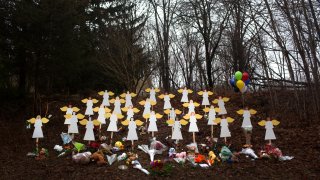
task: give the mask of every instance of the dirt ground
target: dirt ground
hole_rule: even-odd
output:
[[[116,162],[112,165],[98,166],[93,162],[86,165],[73,164],[71,157],[57,157],[57,153],[53,149],[55,144],[63,145],[59,133],[67,131],[67,126],[63,124],[63,113],[58,109],[70,102],[79,107],[84,114],[85,105],[80,103],[80,97],[50,97],[42,102],[50,102],[48,114],[53,115],[49,122],[43,126],[43,130],[45,138],[40,140],[40,146],[49,149],[49,156],[46,160],[38,161],[25,155],[34,150],[35,146],[35,140],[31,138],[33,129],[27,129],[25,120],[32,116],[31,103],[27,101],[14,101],[1,103],[0,130],[0,136],[2,141],[0,151],[0,179],[94,179],[147,179],[151,178],[158,179],[189,179],[212,178],[226,179],[233,178],[239,179],[243,178],[252,179],[319,179],[320,171],[320,138],[320,124],[306,125],[308,120],[299,120],[294,112],[288,107],[289,101],[284,97],[281,102],[283,104],[274,115],[281,123],[273,129],[278,139],[272,142],[281,149],[284,155],[294,156],[294,160],[288,161],[265,160],[261,159],[253,161],[241,155],[239,163],[218,163],[208,169],[203,169],[199,167],[194,168],[188,162],[183,166],[174,162],[169,162],[173,167],[172,172],[166,176],[148,176],[130,166],[128,170],[121,170],[117,167],[125,162]],[[270,110],[270,105],[265,103],[267,98],[265,94],[253,94],[245,96],[246,105],[259,111],[252,119],[253,129],[252,145],[255,152],[266,143],[264,139],[265,129],[257,125],[258,120],[265,119],[265,112]],[[226,105],[228,116],[235,118],[234,122],[229,125],[232,137],[230,139],[234,148],[240,150],[245,141],[241,128],[242,117],[235,112],[241,107],[241,95],[232,93],[230,101]],[[163,118],[157,122],[159,131],[155,134],[158,140],[165,143],[165,138],[172,133]],[[204,143],[205,137],[210,135],[210,128],[205,120],[199,120],[198,125],[200,132],[196,134],[197,143]],[[178,152],[186,150],[185,146],[192,141],[192,134],[187,132],[188,125],[182,127],[183,140]],[[138,154],[140,162],[145,168],[149,168],[149,156],[136,148],[134,152]],[[138,144],[149,144],[150,134],[139,136]],[[173,107],[181,109],[180,94],[172,100]],[[127,128],[125,130],[115,134],[114,140],[119,140],[127,135]],[[159,100],[155,108],[156,112],[163,114],[163,102]],[[75,137],[81,142],[86,128],[79,124],[80,135]],[[134,118],[142,120],[141,115],[144,107],[134,102],[141,111]],[[169,156],[166,151],[163,155],[156,155],[155,159],[165,159]],[[109,138],[110,134],[106,131],[106,124],[101,131]],[[198,96],[194,95],[188,98],[201,102]],[[220,129],[217,125],[214,130],[217,137],[219,135]],[[195,110],[202,114],[201,108]]]

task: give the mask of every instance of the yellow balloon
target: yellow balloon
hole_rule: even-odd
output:
[[[236,85],[239,89],[240,91],[245,85],[245,84],[242,80],[238,80],[236,83]]]

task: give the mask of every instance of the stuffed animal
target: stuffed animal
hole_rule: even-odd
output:
[[[121,141],[117,141],[115,144],[115,148],[116,146],[119,150],[123,150],[124,148],[124,146],[122,142]]]
[[[42,149],[40,150],[38,156],[35,157],[36,160],[42,160],[46,159],[46,158],[48,155],[48,150],[44,148],[40,148]]]
[[[104,155],[102,151],[100,150],[96,152],[91,155],[91,159],[92,159],[97,162],[98,165],[103,165],[107,163],[104,158]]]
[[[220,161],[216,155],[215,155],[213,151],[211,151],[208,153],[209,159],[208,161],[207,161],[210,166],[215,163],[214,162],[216,159],[219,163]]]
[[[128,157],[126,161],[127,164],[131,164],[131,162],[138,159],[138,155],[134,153],[130,152],[128,152]]]
[[[206,161],[206,160],[205,156],[200,154],[196,154],[194,159],[195,163],[200,163]]]

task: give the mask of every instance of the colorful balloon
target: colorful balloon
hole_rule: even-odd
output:
[[[241,80],[242,78],[242,73],[239,71],[238,70],[235,74],[236,81],[237,80]]]
[[[242,81],[244,81],[244,82],[249,79],[249,74],[247,72],[243,72],[242,75]]]
[[[229,82],[231,84],[229,85],[235,86],[235,79],[236,78],[232,77]]]
[[[236,85],[239,89],[240,91],[245,85],[245,84],[242,80],[238,80],[236,83]]]
[[[250,82],[250,79],[247,79],[245,82],[246,87]]]
[[[245,93],[247,90],[248,89],[247,86],[244,86],[240,91],[241,93]]]

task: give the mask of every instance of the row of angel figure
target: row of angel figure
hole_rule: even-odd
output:
[[[113,96],[114,93],[106,91],[102,91],[97,94],[104,96],[100,107],[93,108],[94,104],[98,103],[98,100],[90,98],[81,100],[87,106],[84,114],[89,116],[88,120],[82,118],[85,116],[81,114],[76,114],[80,109],[71,105],[61,108],[62,111],[66,112],[65,119],[65,124],[68,124],[68,133],[74,134],[79,133],[77,124],[79,119],[83,119],[80,123],[82,125],[86,125],[86,132],[83,140],[91,141],[95,141],[93,129],[95,125],[101,127],[102,124],[106,124],[106,118],[109,118],[110,120],[107,130],[113,133],[119,131],[117,126],[118,120],[123,118],[122,111],[127,113],[126,120],[121,122],[123,125],[127,125],[129,130],[128,133],[127,140],[138,140],[137,131],[136,133],[137,126],[141,126],[143,122],[139,120],[132,120],[135,113],[139,112],[138,108],[134,108],[131,99],[137,95],[129,92],[120,95],[123,99],[117,98],[109,100],[109,96]],[[188,108],[188,112],[181,121],[176,118],[177,114],[181,114],[180,110],[172,108],[170,101],[175,95],[171,94],[162,94],[158,96],[160,99],[164,99],[164,113],[168,115],[167,124],[172,127],[172,139],[182,140],[181,125],[187,125],[190,121],[189,132],[199,132],[197,125],[197,121],[203,117],[195,112],[195,107],[201,106],[200,104],[188,99],[188,94],[192,93],[192,90],[184,88],[177,91],[182,94],[181,102],[183,102],[183,106]],[[234,121],[234,119],[225,116],[227,113],[225,106],[225,102],[229,102],[229,98],[223,97],[220,97],[212,102],[219,105],[217,109],[212,105],[210,106],[209,96],[214,94],[213,92],[204,90],[197,93],[203,97],[201,105],[205,106],[204,111],[208,121],[208,125],[216,125],[220,123],[221,128],[220,137],[232,137],[227,124]],[[152,112],[153,106],[157,103],[156,94],[160,90],[156,88],[149,88],[145,91],[150,93],[150,97],[144,101],[139,102],[139,104],[144,106],[143,116],[147,122],[149,121],[148,131],[153,133],[158,131],[156,121],[163,116],[153,111]],[[258,125],[265,126],[266,130],[265,140],[277,139],[276,138],[273,131],[273,125],[278,125],[280,122],[268,118],[267,121],[260,121]],[[242,128],[247,131],[252,131],[252,126],[250,116],[256,113],[256,111],[246,109],[237,111],[238,113],[243,115],[243,119]],[[42,138],[43,136],[41,129],[42,123],[44,121],[36,121],[36,117],[28,122],[35,123],[35,130],[32,138]],[[94,112],[98,112],[98,116],[97,120],[91,120],[91,116],[94,115]],[[115,104],[112,112],[108,107],[111,103]],[[217,113],[223,117],[221,118],[216,118]],[[125,107],[121,109],[121,104],[125,103]],[[213,134],[213,128],[211,128],[211,134]]]

